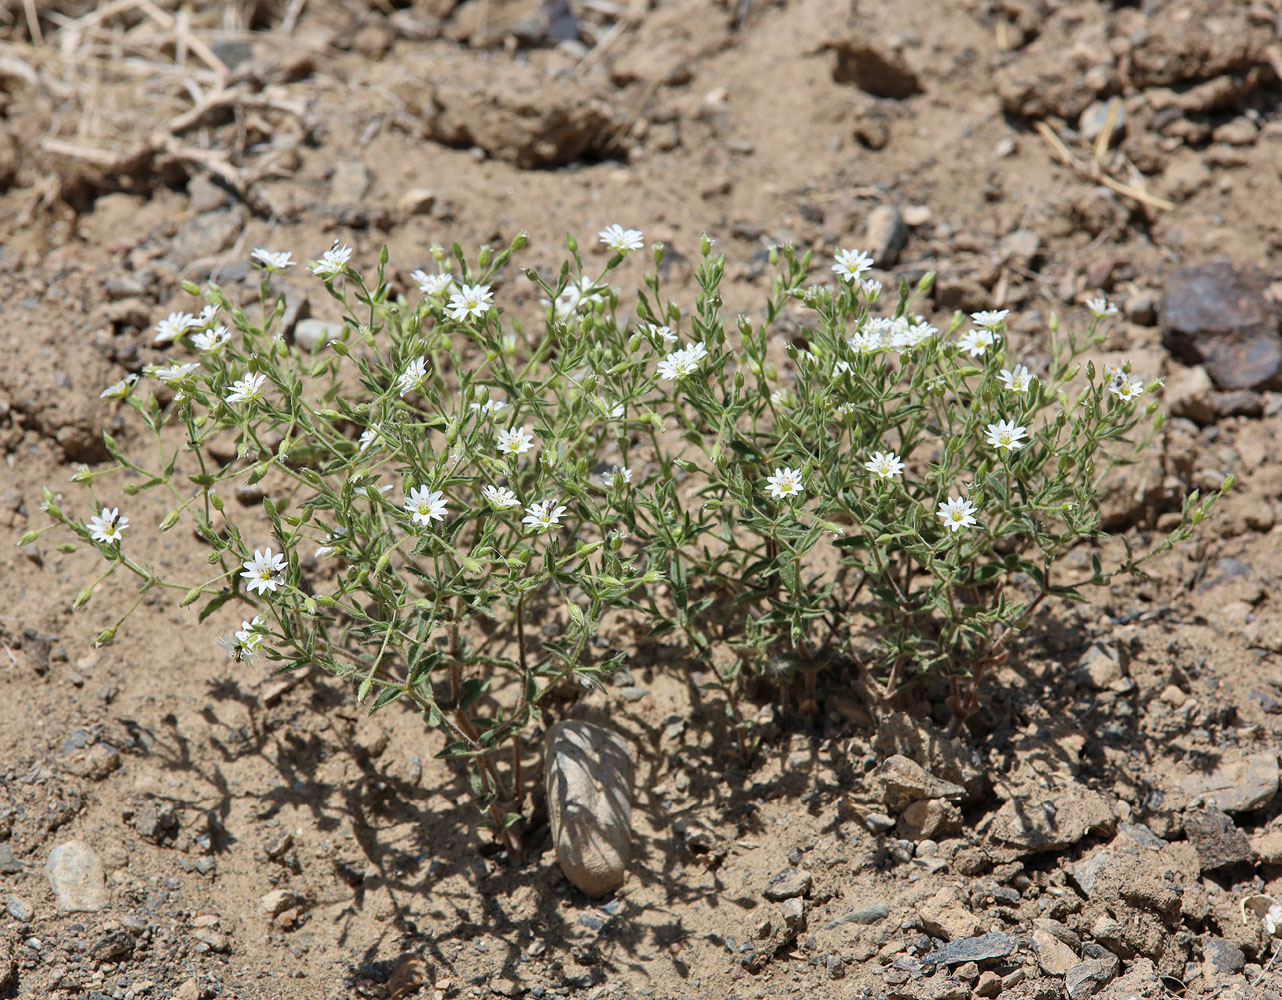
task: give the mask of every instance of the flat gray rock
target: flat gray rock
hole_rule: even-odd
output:
[[[1018,946],[1018,940],[1014,935],[998,932],[990,932],[981,935],[952,941],[937,949],[924,955],[921,959],[922,965],[958,965],[972,961],[977,963],[1007,956],[1014,952]]]
[[[1189,776],[1180,782],[1180,789],[1191,798],[1200,798],[1206,803],[1226,813],[1250,812],[1262,808],[1272,801],[1279,788],[1279,770],[1277,754],[1259,753],[1246,756],[1237,761],[1225,763],[1209,773]]]
[[[66,912],[95,912],[104,908],[109,901],[103,866],[95,851],[84,841],[72,840],[55,847],[50,853],[47,865],[48,878],[62,910]]]

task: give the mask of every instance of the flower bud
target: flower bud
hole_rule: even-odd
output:
[[[344,341],[338,340],[333,340],[328,342],[329,346],[337,353],[344,357],[349,356],[349,347]]]
[[[701,235],[700,244],[700,251],[702,256],[706,258],[710,255],[715,241],[705,232]]]
[[[176,509],[167,514],[159,526],[159,530],[163,532],[172,528],[178,521],[180,517],[180,511]]]
[[[567,234],[566,241],[567,249],[572,254],[576,254],[578,251],[578,244],[576,239],[572,234]]]
[[[629,339],[627,345],[627,349],[629,353],[636,353],[641,347],[644,342],[643,337],[639,334],[633,334]]]
[[[736,390],[741,390],[745,387],[746,380],[742,371],[736,371],[734,377],[734,385]]]
[[[666,248],[664,243],[660,242],[656,242],[651,247],[653,262],[657,266],[661,264],[666,254]]]
[[[114,639],[116,632],[116,627],[112,626],[101,631],[96,638],[94,642],[94,647],[100,647],[111,643]]]
[[[24,547],[34,542],[39,536],[39,531],[32,529],[24,533],[19,540],[18,547]]]
[[[515,334],[508,333],[503,335],[502,342],[502,347],[503,353],[510,357],[515,356],[517,349],[517,339]]]
[[[199,296],[201,292],[200,286],[189,280],[181,282],[181,287],[188,295]]]
[[[770,381],[776,381],[778,377],[777,369],[772,362],[767,362],[764,368],[765,377]]]
[[[210,502],[214,509],[220,512],[224,511],[224,504],[222,498],[217,494],[211,491],[208,495]]]
[[[642,582],[650,584],[661,582],[664,580],[664,575],[661,571],[655,570],[648,570],[642,578]]]
[[[56,546],[56,551],[66,554],[74,553],[76,551],[76,547],[75,543],[65,542]]]
[[[514,238],[511,244],[511,248],[513,252],[517,252],[525,248],[529,240],[529,235],[527,231],[521,230]]]
[[[318,606],[327,608],[337,606],[337,602],[330,595],[322,594],[317,594],[314,599]]]
[[[78,594],[73,603],[73,610],[78,610],[88,603],[92,596],[92,589],[84,589]]]
[[[187,607],[199,599],[204,592],[202,586],[192,586],[185,594],[180,603],[180,607]]]
[[[492,253],[490,246],[482,246],[479,251],[478,256],[478,265],[481,270],[487,269],[491,259]]]
[[[358,703],[364,703],[372,688],[372,678],[367,677],[363,680],[358,689]]]

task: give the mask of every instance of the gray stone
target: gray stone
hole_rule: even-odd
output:
[[[789,866],[773,876],[763,891],[763,895],[770,901],[779,902],[807,895],[813,884],[813,876],[804,869]]]
[[[1277,308],[1267,295],[1269,276],[1256,269],[1237,269],[1225,260],[1175,271],[1167,279],[1159,308],[1164,346],[1188,365],[1203,364],[1219,389],[1259,388],[1277,383],[1282,373],[1282,339],[1279,335]]]
[[[299,320],[294,328],[293,338],[295,345],[304,351],[310,352],[331,340],[338,339],[343,328],[343,323],[312,318]]]
[[[1078,842],[1091,833],[1110,833],[1114,827],[1116,816],[1110,804],[1102,795],[1071,779],[1060,778],[1058,790],[1046,786],[1031,786],[1009,798],[995,815],[989,829],[990,836],[997,841],[1031,853],[1062,849]]]
[[[883,204],[873,209],[867,218],[864,242],[871,252],[876,266],[880,268],[889,268],[895,265],[907,243],[908,229],[898,208],[890,204]]]
[[[1006,957],[1014,952],[1018,946],[1018,939],[1013,935],[1000,932],[991,932],[973,937],[951,941],[945,945],[923,956],[920,960],[923,965],[958,965],[971,961],[979,963],[993,959]]]
[[[373,172],[360,161],[340,160],[334,167],[330,177],[329,199],[336,204],[356,204],[362,201],[368,193],[373,182]]]
[[[1108,120],[1110,101],[1097,101],[1086,108],[1078,118],[1078,130],[1084,139],[1093,142],[1103,130]],[[1126,129],[1126,111],[1123,103],[1119,99],[1113,126],[1112,138],[1113,143],[1124,134]]]
[[[1168,375],[1163,392],[1163,399],[1171,415],[1189,419],[1200,425],[1209,425],[1217,420],[1217,410],[1214,399],[1214,385],[1202,366],[1185,367],[1178,366]]]
[[[0,874],[16,874],[22,872],[24,868],[23,864],[15,859],[12,853],[11,845],[7,843],[0,843]]]
[[[189,220],[174,237],[170,247],[170,255],[181,267],[196,260],[214,256],[234,245],[244,230],[247,216],[241,206],[237,205],[230,208],[203,213]]]
[[[1032,941],[1035,954],[1042,971],[1049,975],[1062,976],[1079,963],[1079,957],[1070,946],[1048,930],[1037,926],[1032,932]]]
[[[622,885],[630,857],[633,762],[627,743],[621,735],[609,729],[585,721],[569,720],[552,725],[545,739],[545,781],[550,827],[558,861],[566,877],[586,894],[601,895]]]
[[[104,935],[96,941],[90,949],[90,954],[96,962],[114,961],[131,956],[133,952],[135,943],[133,938],[126,930],[115,930]]]
[[[1242,971],[1245,963],[1245,956],[1240,948],[1221,938],[1209,937],[1202,940],[1203,961],[1202,968],[1204,978],[1211,982],[1219,977],[1237,974]]]
[[[982,799],[987,786],[987,771],[976,750],[948,737],[931,723],[899,711],[884,718],[879,725],[872,749],[883,759],[898,754],[920,763],[931,774],[965,788],[968,803]],[[984,297],[974,309],[988,308],[989,302]]]
[[[1190,810],[1184,817],[1184,833],[1196,851],[1203,870],[1210,871],[1248,861],[1251,857],[1250,843],[1245,833],[1237,827],[1229,816],[1217,809]]]
[[[937,799],[913,801],[904,809],[899,822],[900,830],[904,837],[914,841],[928,840],[957,833],[962,829],[962,815],[960,809],[953,803]]]
[[[1071,1000],[1084,1000],[1096,993],[1114,979],[1119,969],[1119,959],[1111,954],[1106,957],[1084,961],[1074,966],[1065,973],[1064,988]]]
[[[104,869],[95,851],[84,841],[72,840],[55,847],[50,853],[47,865],[47,875],[62,910],[66,912],[95,912],[104,908],[109,902]]]
[[[10,916],[21,923],[25,923],[30,921],[34,915],[34,911],[31,905],[17,896],[11,895],[6,901],[6,909]]]
[[[1081,686],[1096,690],[1105,690],[1113,683],[1121,679],[1122,673],[1119,656],[1116,648],[1100,643],[1094,643],[1082,656],[1074,669],[1074,680]]]
[[[880,922],[888,917],[890,911],[887,903],[879,901],[855,909],[840,917],[828,922],[824,926],[824,930],[831,930],[846,924],[872,925]]]
[[[898,754],[888,757],[873,773],[872,777],[882,785],[885,800],[892,811],[901,812],[914,801],[936,799],[956,800],[964,798],[966,793],[965,788],[937,777],[909,758]]]
[[[1181,790],[1191,798],[1200,798],[1204,802],[1226,813],[1250,812],[1267,806],[1277,793],[1279,786],[1278,757],[1273,753],[1259,753],[1244,757],[1240,760],[1222,764],[1209,774],[1198,774],[1183,779],[1180,784]]]

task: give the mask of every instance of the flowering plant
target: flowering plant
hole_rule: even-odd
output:
[[[956,716],[975,710],[978,677],[1047,596],[1073,598],[1186,536],[1214,500],[1189,496],[1179,528],[1148,552],[1070,580],[1055,570],[1061,555],[1099,532],[1098,479],[1158,404],[1138,405],[1151,387],[1128,370],[1094,371],[1068,393],[1110,307],[1098,302],[1087,339],[1060,338],[1054,321],[1047,356],[1014,356],[1001,311],[959,317],[943,332],[910,310],[930,276],[885,308],[867,256],[851,250],[837,254],[835,285],[805,286],[811,258],[784,246],[770,252],[777,273],[760,319],[728,322],[720,293],[725,261],[703,237],[693,309],[668,297],[661,282],[662,244],[627,316],[610,273],[643,245],[641,233],[613,225],[599,235],[609,260],[590,274],[574,240],[557,275],[524,272],[545,298],[541,316],[512,315],[497,304],[525,235],[501,252],[433,249],[434,269],[410,274],[418,294],[394,294],[385,250],[370,282],[350,265],[351,249],[336,245],[308,265],[343,310],[342,331],[310,352],[287,344],[280,326],[287,304],[272,282],[294,263],[290,252],[254,251],[262,272],[256,316],[232,302],[219,286],[184,286],[206,302],[200,314],[174,313],[157,326],[155,343],[199,358],[151,365],[103,391],[136,411],[162,456],[155,468],[105,437],[114,464],[76,472],[97,513],[86,522],[47,490],[44,510],[117,569],[136,574],[143,590],[179,587],[204,619],[232,600],[248,606],[247,619],[219,641],[237,663],[260,655],[287,671],[314,664],[357,683],[358,698],[375,709],[405,700],[446,737],[443,755],[465,761],[488,820],[512,837],[521,812],[523,740],[554,691],[573,679],[589,684],[626,655],[598,636],[606,615],[631,616],[656,634],[677,633],[735,700],[744,669],[781,680],[801,676],[803,706],[814,707],[817,674],[838,657],[854,659],[886,701],[926,676],[951,678]],[[162,488],[176,500],[160,531],[189,518],[218,572],[195,584],[169,580],[130,553],[129,519],[98,499],[98,481],[122,473],[124,494]],[[261,490],[261,515],[228,509],[223,496],[233,486]],[[236,456],[219,462],[211,445],[231,435]],[[98,636],[110,642],[124,618]]]

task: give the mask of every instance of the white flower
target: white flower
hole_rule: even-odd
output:
[[[873,303],[880,297],[883,289],[882,283],[878,280],[864,278],[860,284],[860,291],[866,302]]]
[[[326,558],[334,553],[337,549],[339,544],[345,539],[345,535],[341,533],[331,532],[327,534],[326,541],[315,549],[314,556],[315,559],[321,559]]]
[[[271,546],[263,550],[254,550],[253,559],[242,562],[243,570],[241,577],[246,580],[248,589],[260,593],[275,592],[284,582],[282,574],[287,565],[284,554],[274,554]]]
[[[411,273],[410,278],[414,281],[421,292],[430,297],[437,298],[443,297],[445,293],[453,283],[453,276],[447,272],[429,274],[421,269],[417,269]]]
[[[363,452],[369,448],[377,439],[381,433],[381,429],[380,425],[376,424],[363,431],[358,440],[358,452]]]
[[[128,526],[128,517],[120,515],[118,508],[107,508],[103,507],[100,514],[91,516],[87,525],[91,532],[91,539],[106,544],[118,543],[122,538],[122,533]]]
[[[988,434],[987,443],[1000,450],[1011,451],[1017,450],[1025,443],[1020,439],[1027,435],[1027,429],[1010,421],[1004,420],[996,423],[987,425],[986,429]]]
[[[609,470],[600,474],[603,485],[607,488],[611,488],[617,484],[631,484],[634,475],[630,469],[614,466]]]
[[[882,341],[875,331],[869,331],[861,330],[846,340],[852,352],[859,354],[866,354],[876,352],[882,348]]]
[[[289,251],[272,251],[261,248],[255,248],[250,256],[270,273],[280,272],[295,264],[291,259],[293,253]]]
[[[1013,391],[1023,393],[1028,392],[1033,378],[1027,367],[1021,364],[1016,366],[1014,370],[1004,369],[1000,371],[999,377],[1005,387]]]
[[[405,371],[398,377],[399,395],[403,397],[409,393],[420,388],[426,379],[427,372],[426,367],[426,360],[424,356],[419,356],[410,362]]]
[[[123,399],[128,395],[138,378],[137,373],[131,373],[124,378],[104,389],[100,394],[100,398]]]
[[[411,491],[410,495],[405,499],[403,505],[405,510],[412,515],[412,522],[429,526],[432,520],[444,520],[447,510],[447,504],[443,497],[442,491],[428,491],[427,486],[419,486]]]
[[[971,318],[976,326],[993,332],[1003,325],[1009,314],[1009,310],[997,310],[995,311],[982,311],[971,314]]]
[[[200,315],[196,317],[193,323],[193,328],[202,329],[209,329],[213,327],[219,315],[220,307],[212,303],[208,303],[202,310]]]
[[[169,343],[179,338],[188,330],[194,327],[198,321],[192,315],[184,312],[170,313],[167,318],[156,324],[155,331],[154,344],[162,344]]]
[[[231,335],[225,326],[221,325],[213,329],[199,331],[192,336],[192,345],[198,350],[205,353],[211,353],[219,350],[229,342]]]
[[[1137,398],[1145,392],[1146,388],[1145,383],[1137,377],[1122,371],[1113,372],[1107,383],[1108,391],[1124,402]]]
[[[995,340],[993,332],[986,328],[979,328],[968,331],[959,338],[958,343],[959,350],[967,351],[972,358],[981,357],[988,348],[994,346]]]
[[[245,377],[234,382],[231,388],[231,392],[225,397],[225,401],[230,404],[241,402],[255,402],[263,397],[263,387],[267,376],[263,373],[246,373]]]
[[[557,506],[557,497],[548,500],[537,502],[525,508],[527,514],[522,523],[529,525],[539,530],[549,531],[555,526],[559,524],[559,518],[566,510],[566,506]]]
[[[242,628],[234,633],[235,637],[242,647],[245,654],[252,656],[261,648],[263,641],[263,636],[260,630],[264,623],[263,615],[257,615],[252,621],[242,620]]]
[[[767,491],[772,498],[779,499],[786,499],[799,496],[803,486],[800,471],[787,467],[777,467],[773,475],[767,477]]]
[[[665,345],[670,345],[674,343],[678,340],[678,335],[667,325],[650,325],[647,330],[652,336],[662,338]]]
[[[241,663],[246,657],[252,657],[256,655],[256,648],[249,648],[241,641],[241,631],[220,635],[216,644],[227,651],[229,658]]]
[[[518,505],[519,501],[514,492],[507,488],[494,485],[486,485],[481,491],[485,500],[498,509],[506,509]]]
[[[1278,931],[1282,926],[1282,905],[1275,901],[1269,907],[1261,919],[1263,928],[1270,937],[1274,937],[1278,936]]]
[[[707,356],[707,350],[701,342],[690,345],[668,354],[659,362],[657,370],[660,377],[672,381],[678,381],[698,371],[700,361]]]
[[[976,522],[974,515],[977,509],[975,505],[969,501],[950,496],[946,502],[941,502],[936,513],[943,521],[948,530],[954,533],[964,527],[974,526]]]
[[[372,498],[370,491],[371,485],[363,485],[353,488],[354,495],[360,496],[368,498]],[[384,494],[392,489],[391,483],[375,487],[377,493]]]
[[[1089,311],[1098,319],[1104,319],[1117,315],[1119,311],[1117,307],[1103,298],[1093,298],[1087,300],[1085,304]]]
[[[472,318],[481,318],[488,314],[493,307],[492,294],[489,286],[480,284],[474,285],[462,284],[451,294],[448,305],[450,317],[459,322]]]
[[[469,403],[469,407],[472,412],[477,413],[483,417],[487,417],[501,412],[507,408],[509,404],[505,400],[499,399],[489,399],[483,403],[477,402],[473,402]]]
[[[905,465],[895,452],[872,452],[870,460],[865,463],[865,469],[880,479],[889,479],[901,474]]]
[[[839,277],[848,282],[861,281],[865,272],[871,269],[874,262],[872,257],[864,252],[851,249],[839,249],[835,256],[835,261],[831,268]]]
[[[534,442],[534,437],[523,428],[509,428],[498,432],[496,446],[499,453],[513,456],[523,454],[530,450]]]
[[[190,362],[181,364],[174,364],[167,367],[151,366],[150,371],[156,378],[167,384],[171,384],[187,378],[202,366],[197,362]]]
[[[600,242],[613,252],[619,254],[625,254],[629,252],[642,249],[643,245],[643,235],[641,231],[629,229],[625,231],[619,224],[613,224],[598,234]]]
[[[781,387],[770,392],[770,399],[772,404],[777,407],[782,408],[790,405],[790,398],[788,389],[785,387]]]
[[[339,275],[344,271],[352,253],[352,249],[345,245],[341,245],[336,241],[330,249],[321,254],[317,260],[311,263],[309,267],[313,274],[323,277],[330,277]]]
[[[577,311],[582,307],[595,305],[605,301],[605,292],[601,291],[590,276],[584,275],[576,280],[570,282],[557,297],[554,304],[554,314],[557,319],[564,319]]]

